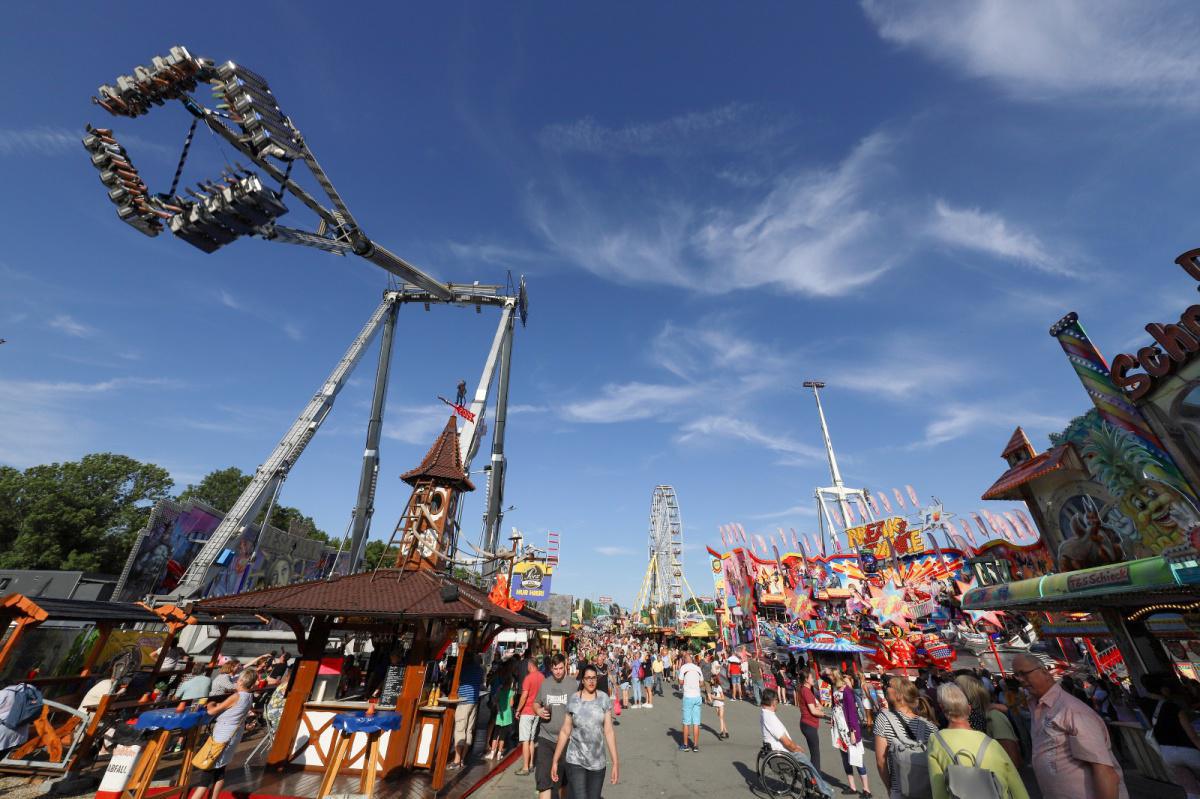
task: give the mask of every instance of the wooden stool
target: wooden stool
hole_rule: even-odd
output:
[[[360,778],[359,792],[369,799],[373,793],[380,757],[379,753],[382,732],[399,730],[401,726],[401,714],[394,712],[377,712],[370,716],[364,712],[336,714],[330,724],[337,732],[316,798],[323,799],[330,793],[337,777],[350,755],[355,734],[367,733],[366,748],[363,753],[363,766]]]
[[[144,799],[162,757],[166,752],[173,735],[183,733],[183,759],[179,775],[170,791],[155,795],[167,798],[186,794],[192,770],[191,762],[199,737],[199,733],[211,718],[207,712],[202,710],[177,713],[171,710],[156,710],[141,714],[133,725],[135,729],[155,731],[136,761],[129,780],[121,794],[121,799]]]

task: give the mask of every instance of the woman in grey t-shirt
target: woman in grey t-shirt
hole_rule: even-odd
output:
[[[597,671],[594,665],[588,664],[582,667],[580,674],[581,690],[568,699],[567,712],[558,739],[552,763],[551,780],[558,783],[558,765],[565,749],[566,775],[572,799],[600,799],[606,765],[604,749],[606,744],[612,764],[611,783],[615,785],[619,779],[619,761],[612,718],[612,701],[606,693],[597,690]]]

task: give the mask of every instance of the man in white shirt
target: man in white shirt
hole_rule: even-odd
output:
[[[679,750],[684,751],[699,752],[698,743],[701,709],[703,701],[701,687],[703,680],[703,670],[693,662],[691,654],[686,652],[682,656],[683,664],[678,671],[678,679],[682,689],[682,720],[683,738]],[[689,747],[689,732],[691,732],[691,742]]]
[[[776,711],[778,696],[776,690],[767,688],[762,691],[761,712],[761,726],[763,743],[775,751],[788,752],[792,758],[802,765],[812,777],[826,797],[832,797],[832,791],[824,781],[820,773],[800,746],[793,742],[781,720],[777,716]]]

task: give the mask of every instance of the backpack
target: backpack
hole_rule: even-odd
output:
[[[946,783],[947,795],[953,799],[1008,799],[1009,794],[1001,784],[995,773],[980,766],[986,751],[993,740],[985,735],[978,752],[974,755],[964,750],[953,752],[946,743],[939,732],[935,732],[933,736],[952,759],[946,767],[943,777]],[[959,760],[963,755],[970,759],[970,765],[962,765]]]
[[[18,730],[28,724],[41,715],[44,705],[43,695],[39,689],[27,683],[21,683],[4,688],[2,692],[11,694],[9,707],[5,716],[0,719],[0,724],[11,730]]]
[[[883,711],[899,738],[903,739],[896,743],[889,742],[888,752],[892,770],[897,776],[897,782],[902,796],[906,799],[926,799],[932,795],[926,745],[918,741],[909,728],[905,719],[893,711]]]

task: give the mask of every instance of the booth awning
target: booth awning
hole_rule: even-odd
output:
[[[977,587],[967,592],[962,599],[963,609],[976,611],[997,610],[1049,611],[1054,610],[1092,610],[1111,607],[1135,607],[1153,602],[1190,602],[1200,597],[1200,585],[1189,581],[1192,576],[1190,569],[1173,567],[1163,556],[1144,559],[1028,579],[1009,583]]]

